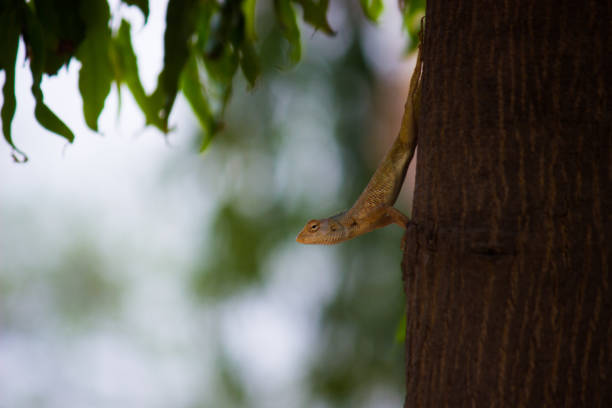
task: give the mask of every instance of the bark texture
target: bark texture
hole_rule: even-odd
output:
[[[403,268],[407,302],[406,373],[407,392],[405,407],[545,407],[612,407],[612,307],[610,285],[612,189],[612,1],[575,2],[566,0],[512,1],[429,0],[423,53],[424,67],[413,225],[409,226]]]

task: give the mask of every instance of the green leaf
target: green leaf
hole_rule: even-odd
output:
[[[27,156],[15,146],[12,139],[11,126],[16,109],[16,101],[14,84],[15,80],[15,68],[20,29],[19,21],[17,17],[19,11],[15,8],[7,9],[2,10],[0,14],[0,26],[2,26],[5,34],[0,37],[0,49],[3,50],[0,54],[0,70],[4,70],[5,74],[5,79],[3,87],[3,104],[0,113],[2,121],[2,129],[4,137],[7,142],[13,149],[13,157],[15,161],[23,162],[27,161]],[[16,153],[22,156],[21,159],[17,157]]]
[[[30,63],[30,68],[33,76],[42,76],[43,68],[46,57],[46,53],[44,39],[44,35],[39,21],[28,6],[24,8],[25,14],[25,32],[23,37],[28,49],[28,56]]]
[[[382,13],[384,7],[383,0],[360,0],[361,5],[364,13],[371,21],[376,22]]]
[[[206,69],[210,77],[221,85],[226,86],[230,86],[239,64],[238,56],[228,47],[226,46],[222,48],[221,54],[213,59],[209,58],[204,58]]]
[[[253,42],[256,41],[257,37],[255,27],[255,10],[256,0],[244,0],[242,3],[242,11],[245,18],[245,27],[246,39],[247,39]]]
[[[245,77],[249,83],[250,88],[254,87],[259,76],[261,72],[260,62],[254,47],[253,43],[245,40],[242,45],[239,52],[240,66],[243,73]]]
[[[31,88],[32,93],[35,99],[35,117],[40,124],[48,130],[66,138],[71,144],[74,139],[74,135],[70,129],[44,104],[42,91],[40,85],[42,80],[42,76],[46,53],[44,42],[43,31],[38,20],[28,8],[23,8],[26,10],[25,17],[25,27],[28,40],[29,38],[30,66],[33,82]]]
[[[290,46],[289,57],[292,64],[296,64],[301,58],[301,53],[300,32],[297,23],[296,15],[290,0],[274,0],[274,3],[276,15],[278,21],[283,35],[288,41]]]
[[[212,60],[219,58],[224,53],[234,53],[243,41],[245,34],[245,18],[242,11],[240,0],[229,0],[224,2],[219,11],[215,13],[209,7],[201,14],[209,20],[202,25],[201,22],[198,32],[200,38],[199,43],[205,43],[204,47],[205,59]],[[231,43],[234,46],[228,50]]]
[[[319,29],[329,35],[335,35],[335,31],[331,27],[327,19],[327,13],[329,2],[329,0],[294,0],[303,7],[303,17],[305,21],[317,29]]]
[[[210,45],[207,43],[211,42],[211,34],[213,22],[211,21],[213,16],[219,9],[219,5],[215,2],[207,1],[200,5],[196,22],[196,31],[197,35],[196,46],[201,52],[207,53],[207,49],[217,47],[214,44]],[[215,22],[215,26],[220,23]]]
[[[239,60],[237,53],[231,51],[231,47],[224,47],[221,55],[215,59],[204,59],[205,68],[208,75],[208,80],[206,84],[208,91],[209,98],[212,110],[218,119],[222,118],[231,94],[233,86],[233,78],[238,68]],[[216,120],[216,128],[221,126],[220,119]]]
[[[67,65],[84,38],[86,29],[86,24],[80,13],[81,7],[90,3],[86,0],[34,0],[28,4],[33,5],[33,10],[40,25],[43,35],[43,41],[46,52],[43,68],[43,72],[52,75],[56,74],[63,66]]]
[[[66,138],[68,142],[72,143],[74,139],[74,135],[70,129],[44,104],[42,94],[38,83],[36,91],[33,84],[32,90],[33,94],[37,94],[36,98],[35,117],[40,124],[48,130]]]
[[[122,2],[131,5],[137,6],[142,12],[144,16],[145,22],[146,24],[149,14],[149,4],[148,0],[122,0]]]
[[[205,96],[205,90],[200,79],[198,64],[195,54],[192,54],[189,59],[181,76],[181,88],[183,93],[197,117],[204,131],[204,139],[201,147],[201,151],[205,150],[211,141],[216,129],[214,116],[211,112],[210,106]]]
[[[163,123],[157,113],[157,108],[150,97],[146,93],[139,77],[137,59],[132,46],[131,39],[131,29],[130,25],[127,21],[122,20],[120,27],[112,42],[111,53],[113,64],[115,71],[115,77],[118,83],[125,83],[132,94],[136,102],[144,114],[147,125],[155,125],[158,129],[163,130]]]
[[[164,131],[168,131],[168,119],[178,91],[178,83],[180,75],[187,61],[189,54],[189,41],[194,32],[199,2],[198,0],[169,0],[166,17],[166,29],[164,37],[164,67],[158,78],[158,85],[152,97],[153,103],[157,106],[158,114],[162,121]]]
[[[87,125],[94,131],[98,131],[97,120],[104,106],[105,100],[110,90],[113,74],[109,53],[111,35],[107,25],[110,16],[107,0],[92,0],[82,6],[82,15],[87,24],[87,30],[85,39],[81,44],[76,54],[82,65],[79,75],[79,88],[83,101],[83,110]]]

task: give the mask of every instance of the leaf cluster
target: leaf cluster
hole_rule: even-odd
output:
[[[133,49],[130,23],[123,19],[116,30],[110,29],[111,15],[107,0],[0,0],[0,24],[3,28],[0,38],[0,70],[5,72],[1,113],[3,137],[13,150],[13,158],[17,161],[26,161],[28,157],[15,146],[11,130],[11,124],[16,110],[15,83],[15,70],[19,40],[23,40],[33,80],[31,90],[35,100],[35,118],[41,126],[72,143],[75,136],[69,127],[45,104],[41,83],[44,75],[53,76],[63,67],[67,67],[74,56],[81,64],[78,85],[83,102],[83,114],[87,126],[94,131],[98,131],[98,119],[114,81],[118,90],[125,84],[144,115],[146,125],[151,125],[166,133],[171,129],[168,122],[178,92],[182,91],[197,117],[206,135],[200,149],[205,149],[215,133],[221,129],[223,114],[231,94],[233,81],[239,68],[252,89],[261,74],[260,58],[256,49],[256,0],[169,0],[167,7],[163,67],[154,91],[148,94],[140,81],[137,59]],[[327,18],[329,0],[273,0],[276,22],[289,45],[288,56],[291,66],[301,59],[300,29],[295,4],[301,6],[303,21],[328,35],[335,34]],[[383,0],[360,0],[365,15],[374,21],[382,14]],[[414,20],[415,12],[424,8],[424,0],[417,0],[403,6],[405,21]],[[121,0],[127,5],[139,7],[146,21],[149,15],[149,0]],[[413,33],[413,24],[408,24],[408,32]]]

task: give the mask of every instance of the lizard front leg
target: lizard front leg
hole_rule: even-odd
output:
[[[393,207],[387,207],[386,210],[386,214],[392,221],[394,223],[404,228],[407,228],[409,221],[410,223],[410,218],[395,208]]]
[[[394,207],[388,207],[386,210],[386,215],[391,219],[393,223],[395,223],[399,225],[405,229],[407,229],[408,225],[411,219]],[[402,252],[406,252],[405,251],[407,245],[406,238],[406,234],[404,234],[401,241],[400,247]]]

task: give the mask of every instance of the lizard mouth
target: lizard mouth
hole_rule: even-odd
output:
[[[302,231],[297,235],[296,240],[297,242],[303,244],[313,244],[315,243],[313,239],[309,235],[306,231]]]
[[[307,231],[301,231],[296,238],[297,242],[302,244],[319,245],[331,245],[342,241],[339,238],[338,234],[329,234],[324,236],[311,234]]]

